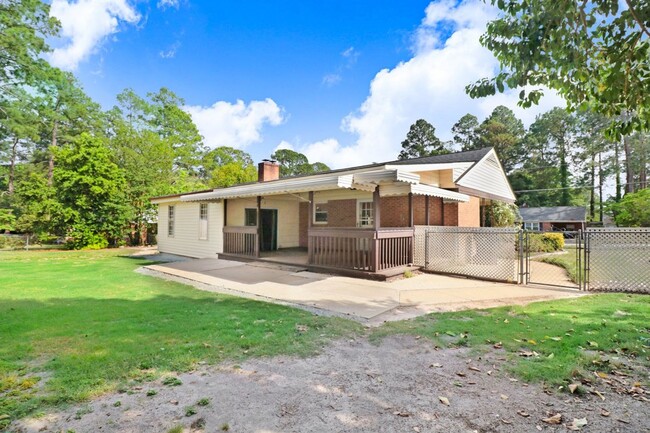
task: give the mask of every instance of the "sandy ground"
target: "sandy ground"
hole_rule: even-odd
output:
[[[202,367],[195,372],[178,375],[182,385],[168,386],[159,381],[134,388],[125,393],[108,395],[86,404],[13,425],[11,432],[165,432],[176,426],[182,426],[185,432],[373,432],[509,432],[570,431],[575,419],[585,419],[587,424],[579,428],[586,432],[650,432],[650,405],[643,395],[631,395],[625,392],[631,385],[623,382],[633,380],[625,377],[617,385],[619,392],[595,378],[593,386],[602,393],[604,400],[589,391],[580,396],[555,392],[547,393],[540,385],[526,384],[509,377],[502,368],[505,359],[502,352],[496,349],[481,357],[475,357],[466,349],[437,350],[430,342],[411,337],[392,337],[375,346],[364,338],[337,341],[317,356],[305,359],[285,357],[251,360],[238,366]],[[561,424],[550,424],[542,420],[561,413]],[[206,406],[196,403],[205,398]],[[186,412],[191,407],[196,413]]]

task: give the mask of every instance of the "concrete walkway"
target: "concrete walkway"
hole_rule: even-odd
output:
[[[303,268],[258,262],[248,263],[215,259],[197,259],[151,265],[142,268],[144,273],[184,281],[205,290],[304,307],[319,313],[345,316],[370,324],[391,320],[400,320],[435,311],[453,311],[472,308],[484,308],[537,301],[580,296],[584,293],[573,290],[545,288],[497,283],[429,274],[422,274],[411,278],[390,282],[380,282],[308,272]]]

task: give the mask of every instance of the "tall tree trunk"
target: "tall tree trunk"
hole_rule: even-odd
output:
[[[590,217],[593,222],[595,215],[595,186],[596,188],[595,181],[595,153],[591,154],[590,177],[591,184],[590,195]]]
[[[562,142],[560,145],[559,157],[560,161],[560,183],[562,188],[561,195],[561,205],[566,206],[570,205],[569,177],[566,147],[567,146],[565,142]]]
[[[599,191],[599,221],[603,222],[603,193],[604,174],[602,168],[602,154],[600,151],[598,154],[598,171],[599,183],[598,187]]]
[[[57,145],[58,123],[55,119],[53,124],[52,133],[51,144],[49,152],[48,176],[48,186],[52,186],[53,182],[54,157],[54,150]]]
[[[638,188],[639,190],[647,188],[647,179],[648,149],[650,145],[650,136],[640,136],[639,150],[639,183]]]
[[[620,153],[619,142],[616,142],[614,146],[614,153],[615,159],[614,163],[615,179],[616,184],[615,199],[616,202],[620,202],[621,198],[622,198],[621,183],[620,160]]]
[[[628,135],[623,138],[625,158],[626,182],[625,189],[625,193],[631,193],[635,191],[634,184],[634,174],[632,160],[632,154]]]
[[[15,165],[17,156],[17,150],[19,139],[15,138],[12,145],[10,161],[10,165],[8,185],[8,194],[11,195],[14,193]]]

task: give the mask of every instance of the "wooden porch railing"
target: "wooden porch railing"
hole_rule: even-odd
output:
[[[382,229],[332,228],[311,228],[308,233],[308,256],[309,264],[327,267],[375,272],[393,267],[404,266],[412,262],[413,229]]]
[[[259,246],[257,226],[225,226],[223,229],[223,236],[224,253],[229,254],[233,254],[252,257],[259,257]]]

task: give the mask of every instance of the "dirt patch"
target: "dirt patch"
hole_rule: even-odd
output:
[[[480,358],[472,357],[468,349],[436,350],[432,344],[421,339],[400,336],[386,339],[380,345],[373,345],[364,338],[339,341],[327,348],[318,356],[304,359],[281,357],[248,361],[239,366],[203,367],[192,373],[178,375],[179,383],[169,379],[143,385],[126,393],[110,395],[65,411],[23,421],[12,426],[15,432],[61,431],[90,432],[164,432],[181,425],[185,431],[278,432],[510,432],[566,431],[570,425],[591,432],[650,432],[648,421],[650,402],[620,394],[609,388],[602,388],[603,401],[598,395],[548,394],[540,385],[526,384],[509,377],[502,368],[504,360],[498,350]]]

